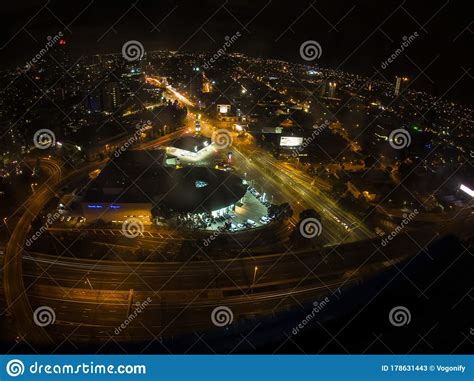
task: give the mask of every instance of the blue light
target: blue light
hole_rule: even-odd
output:
[[[122,206],[116,205],[110,205],[110,209],[120,209],[121,207]]]
[[[103,208],[103,206],[99,204],[90,204],[86,207],[93,209],[99,209]]]

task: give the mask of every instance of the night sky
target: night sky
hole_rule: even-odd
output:
[[[129,40],[140,40],[147,50],[174,49],[187,52],[200,51],[216,52],[223,45],[225,36],[231,36],[238,31],[243,35],[234,45],[232,50],[255,56],[277,58],[304,63],[299,54],[299,46],[306,40],[317,40],[324,49],[318,63],[325,67],[340,68],[347,71],[372,76],[376,69],[388,80],[399,74],[415,79],[412,87],[472,107],[472,16],[467,1],[324,1],[175,1],[73,1],[1,1],[1,68],[8,68],[24,64],[44,46],[47,37],[62,31],[65,35],[71,51],[75,56],[87,54],[119,52],[123,43]],[[401,45],[403,36],[409,36],[416,32],[420,35],[387,70],[381,70],[381,63]]]

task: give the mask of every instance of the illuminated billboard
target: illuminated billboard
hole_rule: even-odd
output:
[[[472,197],[474,197],[474,190],[471,189],[463,184],[461,184],[459,189],[466,193],[467,194]]]
[[[222,114],[227,114],[230,110],[230,108],[231,106],[227,104],[218,104],[217,107],[219,113]]]
[[[303,138],[301,137],[286,136],[282,136],[280,139],[280,146],[283,147],[296,147],[301,146],[303,142]]]

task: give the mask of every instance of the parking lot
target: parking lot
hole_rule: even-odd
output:
[[[226,230],[232,232],[243,231],[245,230],[265,226],[273,220],[268,215],[268,208],[271,204],[266,201],[262,201],[262,195],[257,192],[254,188],[250,187],[248,191],[243,198],[241,205],[236,205],[234,212],[222,216],[215,219],[216,221],[207,226],[204,230]]]

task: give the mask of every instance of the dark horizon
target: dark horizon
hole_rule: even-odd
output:
[[[216,52],[222,45],[227,37],[239,31],[243,35],[230,50],[254,57],[280,59],[295,63],[304,63],[299,54],[299,47],[305,40],[314,40],[320,43],[322,50],[321,58],[310,63],[331,69],[339,68],[346,72],[392,81],[397,74],[414,79],[410,87],[471,107],[473,101],[471,63],[468,53],[472,35],[468,10],[464,4],[445,2],[402,2],[395,0],[386,3],[382,10],[377,4],[366,1],[355,1],[344,4],[305,2],[297,1],[285,6],[273,1],[263,1],[250,4],[237,0],[225,2],[207,1],[196,9],[183,1],[155,4],[143,1],[109,5],[105,2],[69,2],[65,5],[59,2],[25,1],[0,6],[6,19],[2,26],[2,68],[25,64],[44,45],[47,37],[62,31],[74,56],[110,53],[119,53],[124,41],[137,40],[144,45],[145,51],[162,50],[177,50],[181,52]],[[384,69],[380,65],[404,42],[403,38],[417,32],[418,36],[401,57]]]

